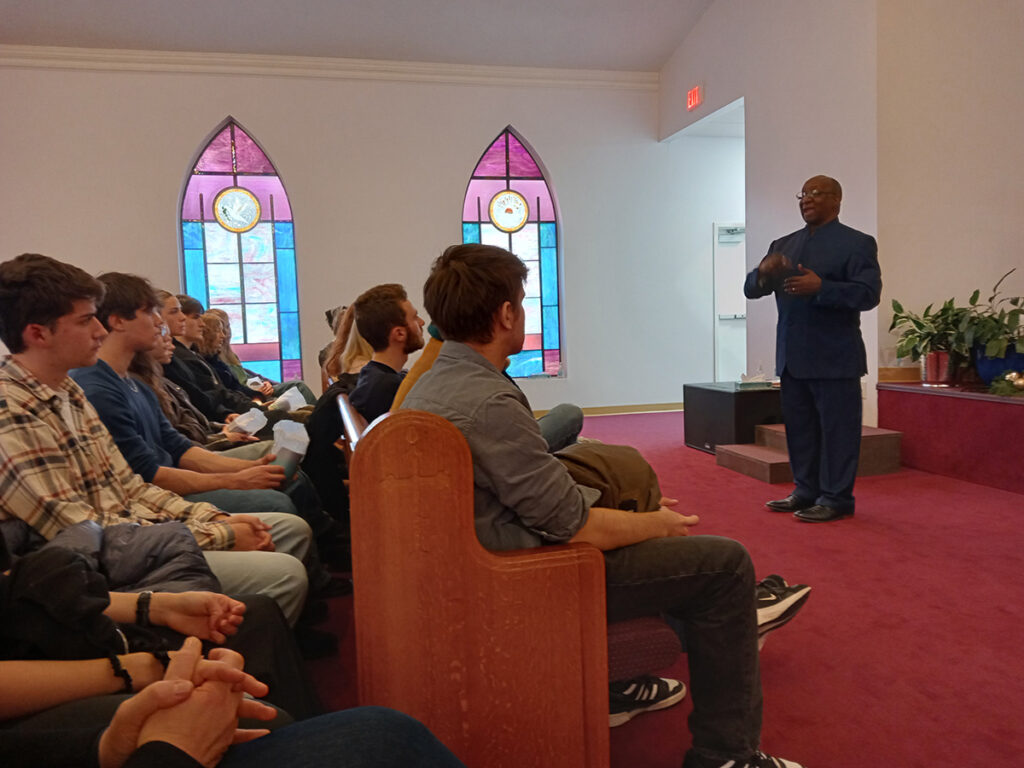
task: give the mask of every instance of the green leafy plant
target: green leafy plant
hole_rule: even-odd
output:
[[[906,310],[899,301],[892,299],[893,316],[889,331],[900,331],[896,351],[898,357],[911,357],[914,362],[932,352],[946,352],[955,358],[955,364],[962,367],[968,363],[971,347],[974,341],[974,330],[971,324],[971,313],[968,308],[956,306],[953,299],[949,299],[933,312],[933,304],[929,304],[920,315]]]
[[[1016,352],[1024,353],[1024,327],[1020,324],[1024,313],[1024,297],[1007,297],[1001,295],[1000,287],[1004,280],[1017,269],[1013,268],[1003,275],[993,288],[992,294],[984,304],[979,303],[980,291],[976,289],[969,300],[970,326],[972,333],[972,341],[984,345],[984,355],[993,358],[1004,358],[1012,344]]]

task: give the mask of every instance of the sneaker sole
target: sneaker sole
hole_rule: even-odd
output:
[[[609,727],[616,727],[624,724],[638,715],[663,709],[673,706],[684,698],[686,694],[686,685],[682,682],[680,690],[658,703],[654,705],[609,715]]]
[[[758,633],[760,638],[777,629],[789,622],[796,616],[809,596],[810,587],[807,592],[803,594],[802,598],[798,601],[790,605],[789,609],[780,616],[772,621],[768,621],[758,626]]]
[[[806,600],[811,590],[811,586],[806,586],[801,589],[793,592],[777,602],[765,607],[757,610],[757,618],[759,628],[766,624],[777,620],[795,608],[798,609]]]

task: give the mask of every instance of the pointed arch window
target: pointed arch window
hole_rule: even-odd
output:
[[[232,347],[246,367],[274,381],[302,379],[294,227],[289,200],[276,169],[262,148],[239,124],[229,117],[200,151],[182,192],[180,211],[183,280],[186,293],[210,308],[223,309],[231,319]]]
[[[559,302],[560,254],[557,205],[539,161],[527,142],[509,125],[494,140],[477,163],[468,185],[463,208],[463,242],[501,246],[517,255],[530,271],[525,286],[526,336],[523,350],[511,358],[508,373],[513,377],[558,376],[563,373]]]

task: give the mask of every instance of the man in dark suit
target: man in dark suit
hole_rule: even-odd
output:
[[[853,490],[859,453],[862,415],[860,377],[867,373],[866,353],[860,330],[860,313],[879,305],[881,282],[875,238],[839,223],[838,218],[842,197],[841,185],[828,176],[815,176],[807,181],[797,196],[805,227],[773,242],[757,268],[748,273],[743,291],[751,300],[774,293],[777,305],[776,371],[782,382],[781,396],[790,461],[796,488],[787,498],[766,503],[771,511],[792,512],[797,519],[807,522],[827,522],[855,514]]]

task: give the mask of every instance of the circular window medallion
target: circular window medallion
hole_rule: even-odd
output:
[[[214,202],[214,213],[217,220],[224,228],[236,233],[245,232],[253,228],[260,220],[261,209],[259,201],[253,193],[246,189],[239,187],[229,187],[218,194]]]
[[[529,211],[526,199],[516,191],[510,190],[504,190],[497,193],[491,200],[489,206],[489,217],[492,223],[499,229],[505,232],[515,232],[521,229],[527,222]]]

